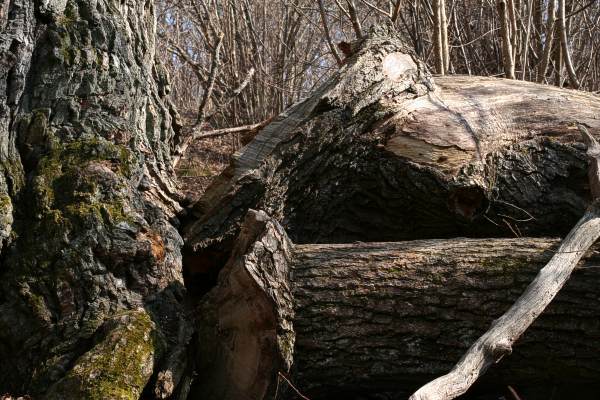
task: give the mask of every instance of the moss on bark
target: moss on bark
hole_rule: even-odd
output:
[[[82,400],[86,399],[93,400],[109,399],[130,400],[137,400],[140,396],[144,387],[152,375],[154,358],[160,353],[163,346],[161,338],[156,334],[155,326],[147,312],[142,309],[120,313],[105,324],[108,332],[95,346],[76,361],[74,366],[64,378],[52,387],[45,399],[52,400]]]

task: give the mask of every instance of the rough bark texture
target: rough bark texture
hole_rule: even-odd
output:
[[[600,100],[594,95],[504,79],[452,76],[431,78],[421,63],[389,32],[374,31],[357,45],[358,51],[337,74],[311,97],[292,107],[264,129],[236,158],[194,207],[195,219],[185,226],[186,253],[190,274],[212,268],[210,263],[222,265],[227,257],[219,260],[214,254],[227,254],[243,216],[249,207],[263,209],[280,221],[295,243],[371,241],[386,241],[464,236],[481,237],[565,235],[582,215],[589,201],[585,152],[575,122],[582,122],[590,126],[591,134],[598,135]]]
[[[155,18],[152,1],[76,0],[14,0],[7,3],[0,30],[0,354],[0,392],[28,393],[40,398],[116,398],[137,399],[153,375],[165,365],[164,361],[184,343],[187,330],[182,313],[181,237],[171,222],[178,211],[170,159],[172,139],[178,128],[177,115],[165,97],[169,89],[166,75],[154,59]]]
[[[542,268],[524,292],[504,314],[493,322],[491,328],[475,341],[450,372],[426,384],[411,396],[409,400],[451,400],[463,394],[493,365],[512,352],[513,345],[544,311],[569,279],[572,273],[600,236],[600,196],[598,190],[600,183],[599,169],[600,163],[600,145],[583,125],[578,125],[587,146],[586,152],[590,162],[588,174],[593,201],[583,216],[564,239],[549,262]]]
[[[313,244],[293,246],[293,258],[276,256],[290,245],[276,222],[263,222],[254,232],[255,242],[237,248],[217,286],[202,302],[203,317],[199,324],[207,331],[219,329],[199,338],[199,346],[211,373],[199,376],[201,392],[208,399],[262,399],[277,387],[277,369],[287,375],[290,362],[293,382],[308,398],[403,398],[432,377],[447,370],[492,321],[506,310],[553,254],[560,240],[527,238],[515,239],[471,239],[427,240],[396,243]],[[504,388],[508,384],[515,385],[526,398],[549,398],[553,390],[558,399],[567,394],[586,397],[597,391],[600,374],[600,355],[596,343],[600,335],[598,312],[600,301],[596,288],[598,257],[594,256],[576,271],[572,279],[542,316],[517,344],[512,355],[491,370],[482,386]],[[253,367],[268,358],[278,359],[283,356],[286,362],[260,376],[261,392],[250,390],[246,382],[257,382]],[[278,330],[275,314],[292,304],[294,313],[286,312],[286,330]],[[256,274],[260,271],[290,271],[275,277]],[[291,297],[273,295],[289,285]],[[242,232],[258,225],[247,220]],[[285,384],[280,382],[279,393],[284,393]],[[251,323],[268,318],[271,323]],[[257,339],[270,337],[268,343]]]

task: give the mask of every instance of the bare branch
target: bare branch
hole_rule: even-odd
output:
[[[358,39],[360,39],[364,37],[360,21],[358,17],[356,7],[353,0],[346,0],[346,1],[348,5],[348,11],[350,15],[353,28]]]
[[[396,0],[391,16],[391,20],[394,24],[397,21],[399,13],[401,2],[403,0]]]
[[[205,118],[206,109],[211,96],[214,89],[214,86],[218,72],[220,63],[220,52],[222,47],[224,35],[221,33],[219,36],[217,44],[213,53],[210,73],[208,81],[204,91],[203,97],[200,105],[196,122],[196,126],[201,124],[204,122]]]
[[[371,9],[385,17],[391,19],[391,14],[377,6],[377,5],[372,3],[367,0],[361,0],[361,2]]]
[[[221,104],[209,115],[205,117],[203,122],[210,121],[213,117],[224,109],[234,101],[242,92],[248,85],[254,76],[256,70],[252,67],[248,72],[244,80],[232,93],[230,97],[226,101]]]
[[[327,18],[324,7],[323,0],[317,0],[321,17],[322,25],[325,36],[330,50],[338,65],[338,66],[342,66],[343,62],[333,42],[330,34],[329,27],[327,22]]]

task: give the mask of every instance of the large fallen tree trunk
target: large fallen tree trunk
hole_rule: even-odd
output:
[[[431,77],[427,70],[393,34],[384,30],[373,30],[367,38],[353,45],[358,49],[340,71],[309,98],[293,106],[263,129],[253,141],[238,154],[228,169],[218,178],[194,207],[193,217],[184,230],[186,245],[184,264],[189,275],[221,267],[227,259],[240,223],[248,208],[264,209],[281,223],[295,243],[339,243],[356,241],[391,241],[427,238],[565,235],[583,214],[590,199],[585,150],[576,126],[577,122],[588,125],[592,136],[600,132],[600,98],[591,94],[511,80],[475,77]]]
[[[569,279],[573,271],[600,236],[600,145],[583,125],[579,125],[584,140],[587,146],[587,154],[590,159],[590,165],[588,173],[593,200],[586,212],[561,243],[555,254],[516,301],[501,317],[494,321],[490,329],[475,342],[457,363],[451,371],[427,384],[412,395],[409,400],[451,400],[465,393],[489,367],[497,363],[506,355],[511,353],[513,345],[529,327],[543,312]]]
[[[277,391],[281,394],[288,384],[277,379],[278,373],[291,374],[294,385],[310,398],[371,398],[387,393],[393,398],[405,397],[433,376],[446,371],[491,322],[508,308],[540,269],[552,256],[560,241],[553,239],[470,239],[428,240],[394,243],[314,244],[293,246],[279,224],[264,214],[251,211],[247,217],[234,252],[222,273],[219,283],[205,298],[201,307],[199,327],[200,367],[196,393],[207,399],[267,399]],[[600,297],[597,291],[598,269],[594,267],[600,259],[594,255],[576,271],[571,280],[544,314],[518,342],[513,354],[492,370],[482,385],[500,387],[507,384],[516,385],[525,398],[547,398],[565,391],[573,397],[585,398],[600,389],[600,350],[596,344],[600,336]]]

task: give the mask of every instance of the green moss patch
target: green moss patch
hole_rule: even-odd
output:
[[[124,205],[118,194],[131,172],[131,155],[127,148],[101,139],[93,138],[62,144],[52,143],[48,154],[38,162],[37,175],[34,179],[33,186],[36,201],[35,208],[42,215],[52,212],[61,214],[60,218],[71,223],[113,223],[128,219]],[[108,177],[95,174],[90,167],[93,163],[101,169],[108,171]],[[54,215],[54,221],[59,222],[58,217]]]
[[[155,326],[147,312],[143,309],[125,312],[112,318],[104,324],[108,331],[102,339],[90,350],[78,359],[73,367],[64,378],[52,387],[46,399],[81,399],[98,400],[102,399],[137,400],[152,374],[155,355],[161,349],[160,340],[155,331]]]

